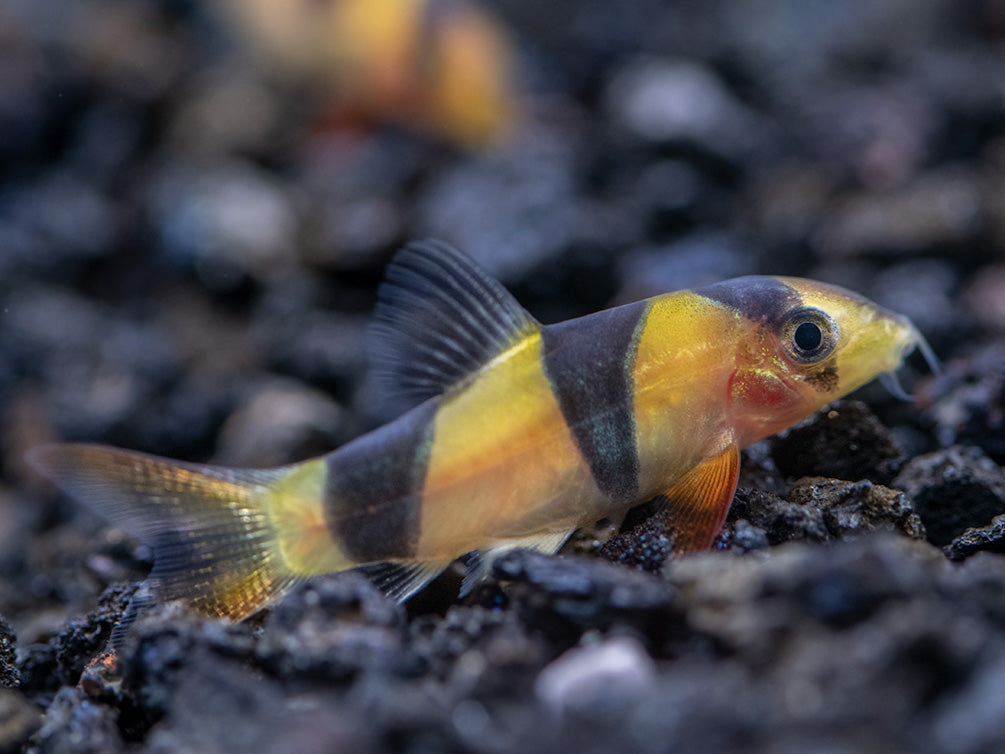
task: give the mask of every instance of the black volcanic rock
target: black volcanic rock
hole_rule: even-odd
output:
[[[916,458],[907,464],[892,484],[905,491],[925,525],[930,541],[940,546],[947,545],[967,528],[988,525],[994,517],[1005,513],[1005,472],[975,447],[955,446],[948,449]]]
[[[896,445],[888,432],[866,405],[858,401],[844,400],[817,415],[811,423],[793,429],[770,440],[772,457],[780,473],[791,478],[810,476],[828,477],[850,481],[869,479],[879,483],[888,483],[903,462],[903,453]]]

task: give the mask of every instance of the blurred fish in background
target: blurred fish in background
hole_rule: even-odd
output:
[[[462,146],[476,148],[495,143],[511,131],[519,109],[514,77],[512,44],[500,21],[485,9],[467,0],[220,0],[226,16],[238,28],[260,64],[292,84],[315,88],[323,99],[326,119],[332,126],[358,122],[388,122],[416,128]]]

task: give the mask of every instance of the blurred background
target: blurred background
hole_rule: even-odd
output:
[[[24,449],[54,438],[103,442],[180,458],[247,466],[280,464],[328,450],[388,418],[366,380],[366,327],[383,267],[402,243],[431,236],[454,243],[496,274],[539,319],[548,323],[652,294],[749,273],[800,274],[845,285],[911,317],[958,377],[942,390],[978,390],[979,417],[946,416],[934,435],[947,444],[970,432],[1000,464],[1005,458],[1001,384],[968,378],[971,363],[1001,375],[1005,304],[1005,1],[992,0],[291,0],[5,0],[0,9],[0,612],[30,641],[143,561],[86,513],[71,509],[22,465]],[[927,436],[904,425],[897,436],[917,453],[926,450]],[[904,407],[877,396],[877,411],[889,422],[904,414]]]

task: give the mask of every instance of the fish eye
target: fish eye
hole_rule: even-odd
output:
[[[796,310],[789,314],[782,329],[783,343],[790,357],[801,363],[814,363],[822,360],[831,354],[837,342],[838,336],[838,327],[832,318],[820,309],[805,307]]]
[[[799,324],[794,331],[793,340],[796,347],[800,352],[805,352],[809,353],[815,351],[820,345],[823,339],[823,334],[818,324],[814,322],[807,321]]]

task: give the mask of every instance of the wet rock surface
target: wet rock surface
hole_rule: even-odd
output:
[[[0,688],[6,689],[18,687],[20,681],[20,675],[16,655],[16,636],[7,622],[0,618]]]
[[[935,432],[941,444],[948,445],[959,443],[979,446],[989,457],[999,464],[1005,463],[1005,350],[1000,343],[978,350],[972,358],[950,363],[942,376],[930,385],[930,395],[925,397],[932,402],[929,413],[935,423]]]
[[[908,464],[894,482],[909,496],[927,528],[930,540],[937,545],[947,545],[966,528],[980,526],[1005,512],[1005,476],[1000,468],[976,447],[954,446],[945,450],[917,457]]]
[[[1005,553],[1005,516],[996,516],[991,523],[985,526],[968,528],[943,549],[951,560],[961,560],[975,553],[982,551],[997,553]]]
[[[837,539],[849,538],[876,531],[897,532],[910,538],[924,539],[926,531],[921,519],[903,492],[864,481],[851,484],[824,478],[804,478],[794,485],[788,498],[791,502],[821,511],[824,523],[830,536]]]
[[[0,540],[0,752],[339,751],[426,752],[901,751],[976,754],[1005,750],[1005,312],[1005,148],[999,2],[888,2],[580,0],[486,2],[518,41],[525,86],[524,121],[507,142],[473,153],[397,126],[328,123],[307,88],[278,83],[207,3],[105,0],[96,5],[39,0],[0,7]],[[367,327],[383,265],[403,242],[432,235],[457,244],[502,278],[534,315],[547,323],[660,292],[742,274],[799,274],[842,284],[912,318],[945,364],[934,377],[912,356],[900,377],[918,399],[902,403],[874,385],[745,452],[735,502],[711,552],[677,558],[659,505],[651,502],[576,538],[559,558],[514,551],[496,562],[487,581],[459,600],[455,573],[401,607],[385,599],[358,573],[341,574],[298,586],[270,611],[233,626],[166,605],[139,619],[123,639],[115,675],[99,659],[151,562],[149,549],[58,495],[24,465],[24,450],[51,439],[103,442],[189,460],[244,465],[284,464],[329,450],[392,417],[395,409],[367,378]]]

